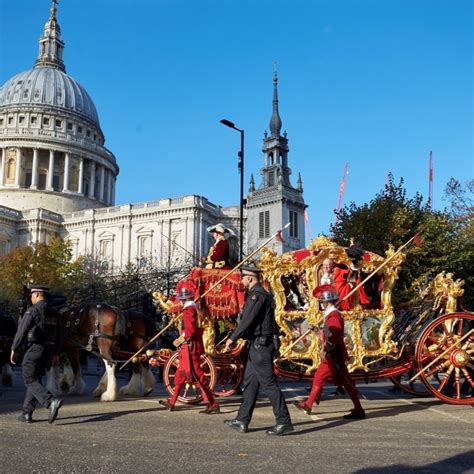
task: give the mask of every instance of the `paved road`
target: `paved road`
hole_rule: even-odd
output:
[[[308,416],[290,407],[295,429],[292,435],[275,439],[265,434],[265,429],[274,424],[272,410],[264,396],[259,402],[248,434],[237,433],[224,426],[223,419],[235,417],[240,398],[234,397],[221,400],[223,414],[208,416],[198,414],[200,407],[191,405],[171,414],[159,406],[158,400],[165,395],[161,383],[151,396],[144,399],[125,399],[112,403],[101,403],[87,395],[67,398],[56,423],[52,425],[47,424],[47,411],[39,408],[35,413],[35,423],[28,425],[16,421],[24,392],[19,370],[15,370],[14,388],[0,388],[0,473],[60,473],[212,472],[246,472],[389,473],[412,472],[474,473],[474,408],[467,406],[450,406],[429,398],[417,399],[389,392],[390,383],[382,382],[358,386],[367,399],[363,402],[368,414],[367,420],[347,421],[340,417],[350,409],[350,399],[330,397],[331,386],[326,392],[316,415]],[[295,400],[307,394],[304,383],[281,382],[287,400]],[[93,371],[86,378],[89,390],[97,383],[98,378]]]

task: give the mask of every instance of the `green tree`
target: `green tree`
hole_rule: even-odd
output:
[[[390,243],[397,248],[410,239],[415,233],[420,232],[423,242],[421,247],[411,246],[406,249],[407,257],[402,267],[393,295],[393,300],[395,304],[416,299],[420,288],[433,277],[442,270],[453,272],[456,278],[462,278],[466,280],[464,301],[471,306],[473,298],[468,268],[472,268],[472,251],[468,250],[465,235],[456,221],[452,212],[447,211],[433,211],[423,200],[422,196],[417,192],[411,199],[407,197],[402,178],[397,185],[391,174],[385,189],[377,194],[370,202],[359,206],[352,202],[337,213],[337,221],[331,228],[333,239],[341,245],[348,246],[351,239],[358,241],[366,249],[384,255]]]
[[[452,256],[453,265],[456,270],[456,275],[465,280],[465,293],[463,300],[467,308],[474,310],[474,200],[474,180],[469,181],[463,185],[458,180],[451,178],[448,182],[445,189],[445,199],[449,204],[448,211],[456,231],[456,244],[455,251]]]
[[[53,293],[65,294],[73,292],[75,288],[81,285],[83,280],[83,258],[72,261],[72,250],[70,242],[59,239],[53,239],[50,244],[38,243],[31,246],[19,247],[0,257],[0,280],[2,284],[0,291],[1,298],[7,301],[10,309],[14,309],[18,298],[22,295],[22,287],[33,283],[47,285]]]

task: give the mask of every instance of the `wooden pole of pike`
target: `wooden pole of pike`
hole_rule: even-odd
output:
[[[236,271],[242,266],[251,258],[256,254],[271,241],[275,238],[284,230],[290,226],[290,223],[287,223],[283,228],[275,233],[234,267],[230,270],[221,278],[207,290],[198,298],[194,301],[196,302],[203,298],[221,283],[229,276]],[[160,331],[125,362],[119,369],[122,370],[136,357],[144,350],[148,347],[155,341],[168,329],[180,319],[182,312],[175,317]]]
[[[397,255],[408,245],[416,238],[418,234],[416,234],[399,248],[393,255],[388,258],[381,264],[370,274],[360,283],[349,292],[343,299],[339,301],[336,305],[337,306],[341,303],[347,299],[353,294],[361,287],[373,276],[380,270],[390,261]],[[313,331],[313,329],[308,329],[294,341],[290,345],[283,353],[276,358],[276,360],[283,358],[286,354],[290,352],[293,347],[305,337]]]
[[[468,332],[460,339],[447,349],[444,351],[432,361],[425,367],[412,377],[408,382],[409,383],[414,381],[417,377],[423,373],[430,367],[450,351],[454,348],[458,346],[461,342],[468,338],[474,331],[474,329],[472,329]]]

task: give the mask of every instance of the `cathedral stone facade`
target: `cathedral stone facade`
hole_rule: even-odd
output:
[[[54,236],[71,240],[75,257],[82,255],[99,259],[109,271],[117,271],[129,264],[165,266],[191,260],[196,265],[206,254],[211,243],[206,228],[219,221],[236,232],[240,226],[239,206],[222,207],[209,202],[205,197],[193,195],[115,206],[115,189],[119,168],[114,154],[105,147],[105,140],[94,103],[84,87],[67,74],[63,59],[64,44],[56,15],[58,6],[54,0],[39,44],[39,53],[33,69],[17,74],[0,87],[0,255],[16,247],[41,242],[48,243]],[[244,216],[244,250],[251,251],[288,222],[291,224],[284,243],[278,241],[273,244],[278,252],[304,247],[304,204],[301,177],[295,189],[290,182],[291,171],[288,165],[288,143],[286,132],[281,136],[281,120],[278,112],[277,77],[275,71],[273,110],[270,125],[270,136],[265,132],[263,151],[262,185],[257,189],[252,175]]]

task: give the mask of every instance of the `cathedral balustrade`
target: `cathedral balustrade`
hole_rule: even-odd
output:
[[[100,144],[84,138],[78,138],[70,134],[53,130],[35,129],[23,127],[17,127],[15,128],[0,128],[0,136],[12,139],[24,137],[32,138],[37,137],[40,139],[46,138],[55,140],[55,144],[58,145],[57,140],[65,142],[65,147],[72,145],[77,146],[81,149],[87,150],[95,153],[112,164],[116,166],[116,159],[110,150]]]
[[[4,206],[0,206],[0,217],[8,218],[11,219],[20,220],[23,216],[22,212]]]

